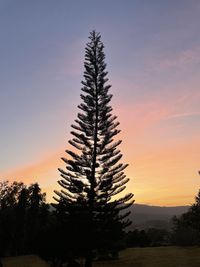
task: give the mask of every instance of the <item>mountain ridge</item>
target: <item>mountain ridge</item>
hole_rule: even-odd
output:
[[[172,220],[173,216],[179,216],[184,213],[187,212],[190,206],[174,206],[170,207],[162,206],[157,206],[142,204],[133,204],[131,208],[130,209],[131,213],[129,217],[132,222],[132,224],[129,230],[137,228],[138,229],[155,228],[159,228],[170,229],[172,225]]]

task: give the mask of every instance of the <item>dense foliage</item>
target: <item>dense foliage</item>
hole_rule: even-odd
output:
[[[173,218],[174,226],[173,241],[175,244],[188,246],[186,245],[199,245],[200,243],[200,190],[195,198],[195,202],[189,209],[189,211],[183,214],[179,217],[175,217]]]
[[[8,181],[0,182],[0,254],[5,256],[6,255],[17,255],[36,252],[37,251],[38,241],[42,232],[46,226],[48,211],[48,205],[45,204],[45,194],[41,192],[40,186],[36,183],[28,186],[21,182],[17,182],[9,183]]]
[[[53,208],[45,203],[45,194],[41,192],[39,185],[35,184],[28,186],[23,183],[17,182],[9,183],[8,181],[0,182],[0,256],[9,256],[29,254],[37,254],[41,256],[45,259],[51,262],[52,266],[59,267],[64,263],[69,261],[73,258],[77,258],[85,255],[83,250],[84,240],[79,243],[76,242],[78,237],[74,236],[75,228],[84,238],[86,234],[82,229],[76,229],[82,224],[78,212],[73,218],[74,230],[71,229],[72,225],[65,213],[65,210],[62,204],[57,206],[57,210]],[[113,247],[113,240],[115,240],[117,248],[163,246],[176,244],[185,246],[190,245],[200,245],[199,215],[200,193],[198,193],[195,203],[190,207],[189,211],[178,217],[174,218],[174,228],[169,231],[162,229],[149,228],[143,229],[136,229],[123,234],[120,239],[116,241],[115,237],[110,236],[110,247]],[[115,249],[109,251],[107,255],[108,249],[104,250],[100,247],[99,253],[95,254],[96,259],[107,259],[116,256]],[[106,244],[109,242],[106,239]]]

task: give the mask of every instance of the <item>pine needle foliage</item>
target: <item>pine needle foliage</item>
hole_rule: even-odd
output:
[[[132,200],[133,194],[129,193],[117,199],[116,196],[124,190],[129,179],[125,175],[124,170],[128,165],[121,162],[122,155],[119,149],[119,145],[121,144],[121,140],[116,141],[116,137],[119,132],[118,127],[119,123],[116,116],[112,114],[112,108],[110,104],[112,96],[109,91],[111,85],[107,84],[108,80],[107,75],[104,50],[104,46],[99,33],[92,31],[89,37],[90,40],[85,47],[84,78],[82,82],[81,95],[82,102],[78,107],[80,111],[77,116],[75,123],[71,125],[72,129],[71,133],[72,139],[68,143],[72,146],[72,150],[66,150],[68,157],[62,159],[66,164],[66,170],[59,169],[62,178],[58,182],[63,189],[60,191],[55,191],[58,197],[54,197],[57,201],[61,201],[65,204],[66,212],[70,215],[75,206],[81,207],[88,212],[88,217],[91,223],[90,225],[91,232],[94,227],[100,231],[107,226],[106,221],[110,220],[119,222],[123,229],[131,223],[128,218],[129,212],[119,212],[128,208],[134,201]]]

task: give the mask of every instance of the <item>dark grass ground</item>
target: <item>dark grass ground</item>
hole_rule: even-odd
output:
[[[95,263],[95,267],[123,267],[200,267],[200,247],[178,248],[180,247],[156,247],[152,248],[134,248],[128,249],[122,252],[119,260],[114,262],[109,262]]]
[[[103,262],[95,262],[93,267],[200,267],[200,247],[188,247],[184,248],[174,247],[156,247],[154,248],[135,248],[127,249],[121,252],[119,260]],[[2,259],[3,267],[48,267],[50,266],[39,258],[39,257],[32,255],[28,256],[12,257]]]
[[[49,267],[49,266],[45,261],[41,260],[38,256],[32,255],[28,255],[26,256],[13,257],[3,258],[2,261],[3,267]]]

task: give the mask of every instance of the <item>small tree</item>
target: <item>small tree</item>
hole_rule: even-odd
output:
[[[39,235],[41,230],[44,226],[45,223],[43,219],[41,223],[41,216],[42,218],[44,211],[46,214],[45,210],[47,211],[48,207],[49,206],[45,204],[46,198],[46,193],[43,193],[38,183],[35,183],[30,185],[27,189],[28,195],[28,207],[26,217],[26,228],[27,236],[26,245],[29,249],[29,252],[35,252],[37,248],[39,240]]]
[[[42,193],[40,188],[38,184],[36,183],[29,186],[25,185],[23,182],[19,182],[15,181],[11,183],[8,181],[2,181],[0,184],[0,250],[0,256],[4,256],[19,255],[27,253],[33,253],[37,250],[38,246],[38,242],[41,241],[41,232],[45,226],[45,222],[47,224],[48,206],[45,202],[45,193]]]
[[[104,61],[105,57],[103,50],[104,46],[101,40],[100,34],[93,31],[89,37],[90,41],[86,44],[84,68],[85,66],[84,77],[81,98],[83,102],[78,107],[81,111],[78,115],[74,125],[70,125],[73,129],[71,133],[73,137],[69,142],[73,149],[65,152],[71,157],[62,159],[66,164],[66,170],[59,169],[62,179],[58,182],[63,189],[60,191],[55,191],[59,198],[55,198],[58,202],[62,202],[65,207],[65,213],[71,223],[71,227],[70,232],[72,235],[71,243],[77,237],[78,246],[83,242],[82,246],[85,250],[86,260],[85,266],[89,267],[92,266],[92,250],[96,248],[101,249],[102,246],[112,247],[114,238],[113,231],[119,235],[122,233],[122,229],[131,223],[127,218],[129,211],[120,213],[123,210],[128,208],[133,202],[132,198],[133,194],[129,193],[117,200],[115,196],[122,192],[126,187],[126,183],[130,180],[125,176],[124,169],[129,165],[120,163],[122,156],[118,147],[122,140],[116,141],[115,137],[121,131],[117,129],[119,122],[116,121],[117,117],[112,115],[112,108],[110,104],[112,96],[109,92],[110,85],[107,84],[107,76],[106,65]]]
[[[9,183],[9,181],[2,181],[0,184],[0,241],[1,239],[0,246],[0,256],[9,256],[15,254],[15,255],[19,253],[19,248],[22,243],[22,237],[19,233],[21,230],[21,218],[18,217],[19,211],[18,207],[19,199],[25,187],[25,185],[21,182],[16,182]]]
[[[200,244],[200,191],[199,189],[197,196],[195,196],[195,203],[191,205],[188,211],[180,216],[179,218],[175,217],[173,218],[174,228],[174,236],[173,234],[174,242],[180,245],[195,245]]]

